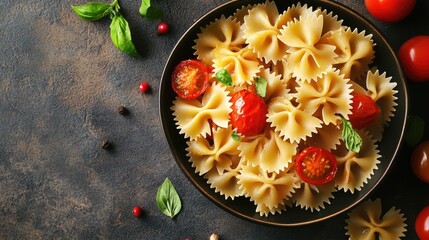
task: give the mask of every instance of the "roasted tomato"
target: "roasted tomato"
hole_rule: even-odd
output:
[[[237,132],[245,136],[251,136],[259,134],[263,132],[265,128],[266,124],[266,116],[268,112],[268,109],[263,99],[257,94],[251,91],[243,89],[237,92],[233,95],[231,99],[232,105],[232,111],[230,114],[231,120],[231,124],[233,128],[237,129]]]
[[[413,151],[411,157],[411,164],[412,170],[416,177],[420,179],[422,181],[426,183],[429,183],[429,141],[427,141],[420,143]]]
[[[335,176],[337,171],[337,161],[335,156],[330,152],[320,147],[310,146],[301,151],[295,158],[295,164],[298,176],[305,182],[310,184],[317,185],[323,184],[328,182],[332,180]]]
[[[369,13],[377,19],[384,22],[397,22],[403,19],[411,13],[415,6],[416,0],[365,0],[365,5]]]
[[[418,215],[415,222],[415,228],[417,235],[421,240],[425,240],[429,239],[429,206],[427,206],[421,210]]]
[[[419,82],[425,81],[429,81],[429,35],[420,35],[412,38],[403,43],[400,48],[398,54],[402,67],[407,78],[412,81]]]
[[[176,66],[172,74],[171,80],[173,89],[179,97],[186,99],[194,99],[198,97],[204,93],[207,88],[209,84],[210,76],[210,68],[201,62],[197,60],[189,59],[181,62]]]
[[[367,95],[361,94],[352,94],[352,113],[348,115],[349,120],[354,128],[361,128],[366,126],[373,122],[377,117],[381,113],[379,108],[371,97]]]

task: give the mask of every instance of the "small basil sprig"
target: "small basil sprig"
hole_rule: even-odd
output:
[[[215,73],[215,75],[216,79],[220,82],[227,86],[231,86],[233,85],[232,78],[229,72],[225,69],[222,69]]]
[[[142,17],[145,17],[151,20],[156,19],[163,17],[163,12],[161,11],[157,8],[151,5],[151,4],[150,0],[142,0],[141,7],[140,5],[139,12]]]
[[[350,122],[341,115],[340,116],[342,120],[342,138],[344,142],[347,149],[354,152],[358,153],[359,152],[362,145],[362,140],[359,134],[355,131]]]
[[[78,16],[85,20],[90,21],[96,21],[108,15],[111,17],[110,32],[111,39],[113,43],[118,49],[127,54],[133,56],[137,56],[138,53],[134,45],[132,40],[131,31],[128,23],[126,19],[119,13],[120,8],[118,0],[114,0],[111,4],[106,3],[92,2],[83,5],[77,6],[72,6],[72,8]]]
[[[171,181],[167,178],[166,178],[162,185],[158,188],[156,199],[156,202],[158,207],[163,213],[171,218],[174,218],[180,211],[182,206],[180,198]]]
[[[264,78],[259,76],[255,76],[257,77],[254,77],[256,91],[259,96],[264,97],[266,96],[267,80]]]

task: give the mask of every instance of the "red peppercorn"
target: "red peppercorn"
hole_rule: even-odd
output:
[[[141,84],[140,82],[139,88],[142,93],[146,93],[148,92],[150,87],[148,82],[142,82]]]
[[[170,28],[168,24],[165,22],[161,22],[158,26],[157,28],[158,32],[158,34],[165,34],[169,32],[169,28]]]
[[[142,208],[139,206],[135,206],[133,209],[133,215],[138,218],[139,217],[142,215]]]

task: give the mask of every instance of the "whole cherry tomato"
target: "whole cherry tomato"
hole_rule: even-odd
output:
[[[352,94],[352,110],[351,108],[352,113],[348,115],[349,120],[354,128],[361,128],[366,126],[374,121],[380,112],[379,108],[371,97],[367,95],[363,94]]]
[[[408,40],[402,44],[399,50],[398,56],[403,68],[406,77],[413,81],[419,82],[424,81],[429,81],[429,35],[420,35],[412,38]]]
[[[365,0],[365,4],[368,11],[372,16],[381,21],[386,22],[397,22],[404,19],[405,17],[409,15],[414,8],[416,0]]]
[[[427,206],[421,210],[418,215],[415,222],[415,229],[418,237],[422,240],[428,240],[429,238],[429,206]]]
[[[237,132],[246,136],[251,136],[259,134],[263,132],[265,128],[266,124],[266,116],[268,112],[268,109],[263,99],[257,94],[248,90],[244,89],[237,92],[233,95],[231,99],[232,105],[232,111],[230,114],[232,127],[237,129]]]
[[[322,148],[314,146],[311,146],[301,151],[295,158],[295,164],[298,176],[305,182],[310,184],[317,185],[323,184],[328,182],[332,180],[335,176],[337,171],[337,161],[335,156],[330,152]]]
[[[194,99],[198,97],[203,94],[209,85],[210,73],[211,69],[201,62],[193,59],[189,59],[181,62],[176,66],[172,74],[171,80],[173,89],[179,97],[186,99]]]
[[[411,159],[411,164],[412,170],[416,177],[420,179],[420,180],[424,182],[429,183],[429,141],[425,141],[416,146],[412,152]]]

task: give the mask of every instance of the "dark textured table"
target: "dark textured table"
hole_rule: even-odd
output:
[[[2,0],[0,4],[0,37],[0,194],[0,239],[181,239],[188,237],[205,240],[215,231],[224,240],[251,239],[345,239],[346,213],[322,222],[302,227],[281,228],[258,224],[241,219],[221,209],[203,196],[187,179],[174,160],[162,130],[158,112],[158,87],[164,65],[175,43],[191,24],[206,12],[227,1],[172,1],[151,1],[165,12],[164,20],[171,24],[171,32],[166,35],[156,35],[156,27],[160,20],[150,21],[139,16],[140,1],[120,0],[122,13],[129,22],[135,44],[141,56],[136,58],[127,56],[116,49],[110,40],[108,19],[95,22],[84,22],[75,15],[70,6],[88,2],[73,0],[68,1],[48,0],[44,1]],[[429,185],[418,181],[411,172],[409,164],[411,148],[405,143],[395,163],[385,180],[370,197],[381,198],[383,206],[400,208],[407,219],[407,239],[415,239],[414,220],[420,209],[429,204]],[[369,16],[361,0],[340,0],[345,4],[362,14],[380,29],[396,51],[406,39],[419,34],[429,34],[427,20],[429,1],[419,0],[413,13],[405,20],[398,23],[384,24]],[[182,198],[183,209],[173,221],[158,210],[155,202],[156,190],[166,177],[170,178]],[[419,101],[428,102],[429,83],[415,83],[409,82],[410,113],[429,121],[428,105],[418,106]],[[143,218],[137,219],[132,214],[133,205],[142,205],[144,212]],[[138,86],[143,80],[150,83],[151,91],[145,94],[139,93]],[[127,107],[131,114],[126,117],[116,111],[120,105]],[[107,151],[100,146],[105,139],[113,143],[113,148]],[[429,133],[426,129],[423,140],[429,140]]]

